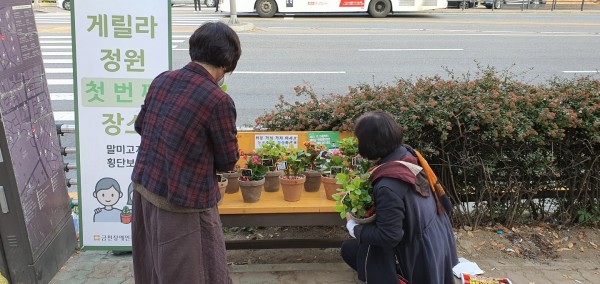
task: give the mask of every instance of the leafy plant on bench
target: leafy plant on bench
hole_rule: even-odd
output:
[[[279,190],[280,185],[279,178],[283,173],[282,171],[276,169],[276,164],[282,160],[286,153],[286,148],[283,146],[272,140],[270,140],[262,144],[259,148],[255,150],[256,154],[260,157],[264,164],[269,167],[269,171],[265,175],[265,179],[264,190],[267,192],[275,192]]]
[[[306,182],[306,177],[302,173],[307,166],[306,155],[305,151],[297,148],[292,145],[290,145],[287,150],[284,160],[286,164],[285,175],[279,178],[283,192],[284,200],[292,202],[299,201],[301,197],[301,193],[304,187],[304,183]]]
[[[340,218],[345,218],[347,213],[357,219],[365,219],[370,218],[369,222],[374,219],[375,209],[372,188],[368,173],[361,173],[361,171],[354,171],[347,173],[337,174],[338,182],[342,184],[342,188],[340,190],[340,194],[334,195],[334,199],[336,200],[335,211],[340,213]]]

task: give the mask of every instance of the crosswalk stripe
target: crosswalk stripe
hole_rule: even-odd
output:
[[[42,56],[71,56],[72,54],[72,52],[70,51],[66,52],[42,52]]]
[[[45,73],[50,74],[69,74],[73,73],[73,68],[45,68]]]
[[[43,59],[43,62],[46,64],[72,64],[72,59],[68,58],[66,59]]]
[[[41,47],[42,51],[44,49],[72,49],[72,46],[71,45],[65,46],[46,45],[42,45]]]
[[[50,96],[51,100],[54,101],[75,100],[74,99],[74,94],[72,93],[51,93]]]
[[[40,44],[61,44],[65,43],[67,44],[71,44],[71,40],[40,40]]]
[[[49,85],[73,85],[73,79],[47,79],[48,86]]]
[[[40,36],[39,39],[71,39],[71,36],[69,35],[65,35],[67,36]]]
[[[54,116],[54,119],[57,121],[74,121],[75,119],[75,115],[74,111],[55,111],[53,112]]]

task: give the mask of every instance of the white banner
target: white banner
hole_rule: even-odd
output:
[[[152,79],[162,72],[170,69],[171,45],[169,1],[159,0],[78,0],[72,2],[73,22],[73,48],[75,73],[76,114],[79,194],[80,198],[79,206],[81,227],[80,241],[83,248],[92,249],[118,248],[131,246],[130,214],[131,210],[131,174],[135,161],[140,140],[139,136],[134,130],[134,123]]]

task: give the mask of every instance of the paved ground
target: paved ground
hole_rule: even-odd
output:
[[[495,277],[508,277],[514,284],[579,283],[600,283],[600,266],[597,260],[561,260],[542,263],[525,260],[519,260],[485,259],[485,255],[480,258],[468,260],[474,261],[486,272],[482,276]],[[254,284],[276,284],[301,284],[324,283],[349,284],[355,283],[355,273],[343,263],[297,263],[295,264],[269,264],[233,265],[229,267],[233,283]],[[124,255],[114,255],[110,252],[88,251],[75,253],[50,283],[84,283],[88,284],[101,283],[105,284],[120,283],[134,283],[133,279],[132,258],[130,254]]]
[[[280,284],[295,283],[337,283],[341,284],[348,283],[354,283],[354,273],[342,263],[300,263],[298,264],[270,264],[240,265],[230,266],[231,277],[234,283],[276,283]],[[50,283],[84,283],[88,284],[101,283],[134,283],[133,278],[132,258],[130,254],[126,255],[114,255],[110,252],[87,251],[74,254],[64,267],[59,272]]]

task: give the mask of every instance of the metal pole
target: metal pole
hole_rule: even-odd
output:
[[[237,6],[236,0],[230,0],[230,15],[229,24],[239,24],[239,22],[237,16],[237,9],[236,4]],[[218,1],[220,0],[216,0]]]
[[[66,156],[70,154],[76,154],[76,147],[63,147],[61,151],[61,154],[64,156]]]
[[[76,132],[75,125],[61,124],[55,124],[56,130],[59,135],[69,134],[73,134]]]
[[[581,7],[581,11],[583,11],[585,0],[582,0]]]

